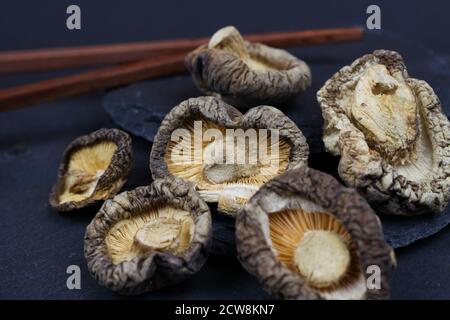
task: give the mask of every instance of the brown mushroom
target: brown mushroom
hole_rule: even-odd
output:
[[[139,187],[132,191],[124,192],[105,202],[101,209],[87,228],[85,238],[85,255],[90,272],[100,284],[114,291],[127,295],[138,294],[154,290],[181,282],[198,272],[205,262],[211,246],[212,233],[210,211],[206,204],[189,184],[180,179],[171,177],[171,178],[155,180],[150,186]]]
[[[71,142],[64,152],[63,160],[59,169],[57,181],[51,192],[49,200],[51,206],[60,211],[68,211],[88,206],[93,204],[97,201],[107,199],[116,194],[124,184],[131,166],[132,162],[131,138],[123,131],[116,129],[101,129],[86,135],[82,136]]]
[[[296,125],[279,110],[268,106],[261,106],[253,108],[243,115],[235,108],[214,97],[200,97],[185,100],[167,114],[155,136],[150,158],[150,167],[153,178],[161,178],[171,174],[193,183],[205,201],[218,203],[218,211],[232,216],[260,186],[285,170],[306,164],[308,155],[308,146],[304,137]],[[243,161],[239,161],[239,154],[244,156]]]
[[[239,259],[243,266],[260,281],[265,290],[277,298],[288,299],[377,299],[389,297],[389,280],[395,261],[393,251],[383,239],[382,227],[376,215],[364,199],[353,189],[344,187],[331,176],[322,172],[304,166],[284,173],[265,184],[247,203],[239,213],[236,219],[236,240]],[[370,278],[373,270],[377,270],[377,284]]]
[[[232,105],[245,108],[262,104],[272,104],[277,103],[304,91],[311,84],[311,75],[310,70],[306,63],[283,50],[272,48],[262,44],[246,42],[234,27],[229,26],[221,29],[214,34],[207,45],[203,45],[186,56],[185,63],[192,75],[195,83],[204,94],[211,95],[216,95]]]
[[[357,188],[375,208],[385,213],[400,215],[415,215],[430,212],[441,212],[447,204],[450,196],[450,124],[446,116],[442,113],[440,101],[431,88],[426,82],[409,77],[402,58],[396,51],[378,50],[371,54],[365,55],[339,71],[318,91],[317,97],[322,109],[324,120],[324,132],[323,139],[326,149],[334,155],[340,155],[339,174],[346,184]]]

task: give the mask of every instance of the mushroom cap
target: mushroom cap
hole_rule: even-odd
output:
[[[392,256],[393,251],[384,240],[381,225],[376,215],[364,199],[353,189],[344,187],[332,176],[305,166],[284,173],[265,184],[247,203],[239,213],[236,219],[236,237],[238,258],[247,271],[255,276],[267,292],[277,298],[288,299],[319,299],[330,298],[334,299],[345,298],[381,299],[389,297],[389,281],[393,264]],[[366,288],[361,294],[361,284],[364,289],[370,273],[362,272],[363,279],[359,283],[358,295],[352,294],[351,290],[344,288],[339,292],[337,287],[334,292],[323,293],[312,285],[297,272],[288,267],[277,255],[276,243],[271,238],[271,227],[270,216],[286,210],[303,209],[307,211],[318,208],[340,222],[350,236],[356,260],[364,272],[370,266],[374,265],[380,267],[380,289]],[[324,249],[319,240],[319,248]],[[289,233],[286,227],[285,237]],[[280,241],[287,241],[284,236]]]
[[[132,191],[124,192],[105,202],[100,210],[86,229],[84,251],[89,271],[101,285],[121,294],[128,295],[140,294],[178,283],[190,277],[199,271],[205,262],[210,250],[212,239],[211,215],[208,207],[191,186],[178,178],[169,177],[169,178],[155,180],[150,186],[138,187]],[[114,260],[109,248],[107,238],[115,228],[157,208],[164,208],[165,206],[186,212],[193,222],[192,234],[188,246],[181,251],[175,253],[159,249],[144,251],[127,259]],[[150,240],[148,244],[158,239],[150,233]],[[145,227],[152,229],[153,225],[147,223],[141,231],[145,231]],[[140,231],[135,236],[141,241]],[[168,235],[165,230],[162,236]],[[161,240],[167,240],[167,236]]]
[[[201,46],[186,56],[185,65],[192,75],[194,81],[200,90],[206,95],[215,95],[227,102],[240,108],[246,108],[262,104],[276,104],[304,91],[311,83],[311,73],[307,64],[284,50],[272,48],[260,43],[251,43],[244,41],[237,30],[232,27],[227,27],[218,31],[211,39],[210,44]],[[241,42],[237,45],[233,43],[229,46],[230,42]],[[225,37],[226,43],[222,41]]]
[[[402,58],[397,52],[385,50],[377,50],[356,60],[349,66],[344,67],[329,79],[316,95],[321,107],[324,120],[324,130],[323,139],[326,149],[333,154],[341,156],[338,170],[340,176],[347,185],[357,188],[377,210],[387,214],[404,215],[414,215],[432,212],[441,212],[447,204],[450,196],[450,123],[441,110],[441,103],[431,87],[424,81],[410,78]]]
[[[177,175],[182,178],[192,181],[203,198],[208,202],[219,202],[218,211],[233,216],[246,200],[265,182],[280,172],[307,164],[309,150],[305,138],[296,125],[278,109],[268,106],[260,106],[252,108],[244,115],[234,108],[216,97],[199,97],[185,100],[171,110],[164,119],[155,137],[150,156],[150,170],[154,179],[165,177],[169,175]],[[169,151],[174,131],[181,128],[185,128],[187,122],[192,122],[200,120],[208,123],[215,128],[240,129],[265,129],[278,131],[280,151],[286,150],[286,154],[280,153],[280,157],[285,156],[287,161],[281,161],[277,172],[270,171],[270,175],[260,177],[265,181],[252,182],[252,177],[248,177],[249,182],[223,184],[217,183],[202,183],[192,180],[186,175],[187,170],[182,170],[178,173],[171,172],[168,162]],[[244,174],[254,175],[248,168],[244,168]],[[204,166],[205,161],[202,157],[199,165]],[[200,173],[205,175],[206,170]]]
[[[64,153],[62,161],[59,168],[57,182],[53,187],[49,197],[49,202],[52,207],[59,211],[70,211],[91,205],[100,200],[105,200],[116,194],[122,187],[126,181],[132,162],[132,141],[128,134],[118,129],[107,129],[103,128],[89,134],[78,137],[69,144]],[[72,188],[76,192],[69,192]]]

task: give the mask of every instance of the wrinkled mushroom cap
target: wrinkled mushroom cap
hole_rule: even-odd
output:
[[[235,28],[230,26],[219,30],[211,38],[209,43],[198,48],[189,54],[184,61],[192,75],[195,83],[204,94],[219,96],[225,101],[237,107],[244,108],[261,104],[272,104],[277,103],[304,91],[311,84],[311,75],[310,70],[306,63],[283,50],[272,48],[262,44],[246,42]]]
[[[205,201],[218,203],[218,211],[233,216],[242,205],[264,183],[285,170],[306,164],[309,151],[305,138],[295,124],[279,110],[269,106],[261,106],[253,108],[243,115],[235,108],[214,97],[198,97],[184,101],[170,111],[163,121],[155,137],[150,156],[150,168],[154,179],[174,175],[193,183]],[[216,161],[215,152],[219,142],[222,143],[223,155],[223,163]],[[254,132],[255,143],[237,138],[234,134],[250,138]],[[247,157],[243,162],[239,162],[238,153]],[[249,162],[250,155],[257,155],[257,161]],[[220,138],[209,136],[211,132],[220,134]],[[228,158],[233,147],[235,158]],[[244,145],[239,145],[239,141],[243,141]],[[226,144],[231,142],[231,148]]]
[[[381,225],[376,215],[364,199],[353,189],[344,187],[328,174],[306,167],[301,167],[285,173],[266,183],[247,203],[239,213],[236,219],[236,238],[238,258],[247,271],[254,275],[268,292],[276,298],[289,299],[380,299],[389,297],[389,278],[394,264],[392,250],[384,240]],[[371,265],[379,267],[380,288],[365,286],[371,273],[366,272]]]
[[[124,192],[105,202],[86,230],[84,251],[89,271],[100,284],[116,292],[127,295],[140,294],[178,283],[197,273],[206,261],[211,245],[212,233],[210,212],[208,206],[188,184],[177,178],[157,179],[149,186],[139,187],[132,191]]]
[[[101,129],[86,135],[82,136],[72,141],[65,151],[62,162],[59,169],[57,181],[53,188],[49,198],[49,202],[51,206],[59,211],[69,211],[85,207],[91,205],[97,201],[107,199],[113,196],[119,191],[126,181],[132,162],[132,150],[131,139],[127,133],[117,129]]]
[[[402,58],[396,51],[379,50],[358,59],[335,74],[317,93],[324,120],[324,132],[323,139],[326,149],[334,155],[340,155],[339,174],[346,184],[357,188],[377,210],[388,214],[407,215],[414,215],[430,212],[441,212],[448,203],[450,192],[450,125],[446,116],[442,113],[440,101],[432,89],[426,82],[409,77]]]

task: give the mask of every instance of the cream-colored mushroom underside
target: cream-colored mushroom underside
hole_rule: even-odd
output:
[[[94,191],[100,178],[104,173],[110,164],[113,156],[117,149],[117,145],[110,141],[103,141],[89,146],[83,147],[72,154],[64,177],[64,185],[63,192],[58,196],[59,204],[72,201],[81,201],[92,196],[95,198]],[[102,195],[96,195],[101,199]]]
[[[425,118],[423,107],[400,73],[391,74],[384,65],[376,64],[368,67],[359,78],[355,85],[354,90],[348,89],[343,90],[344,94],[339,104],[352,122],[364,135],[367,143],[371,149],[379,153],[383,159],[396,168],[397,172],[412,181],[418,181],[429,178],[434,166],[433,151],[433,145],[428,133],[427,122]],[[326,145],[332,145],[331,141],[336,140],[338,132],[332,132],[323,138]]]
[[[186,180],[194,182],[201,195],[206,201],[219,203],[219,207],[228,208],[232,211],[232,207],[244,204],[262,184],[279,174],[285,171],[289,162],[290,146],[285,138],[273,139],[267,134],[267,152],[260,153],[259,144],[250,146],[247,140],[245,144],[246,150],[236,149],[239,145],[238,140],[226,134],[226,129],[220,127],[209,121],[202,121],[202,129],[204,134],[208,129],[215,129],[222,134],[221,144],[223,148],[222,163],[216,163],[216,144],[220,140],[210,139],[205,139],[198,145],[202,148],[201,152],[195,152],[196,144],[194,137],[194,120],[185,122],[182,129],[186,129],[185,133],[173,141],[169,142],[166,150],[165,157],[169,173]],[[237,158],[239,150],[241,155],[245,155],[244,163]],[[234,158],[230,156],[230,149],[234,147]],[[263,139],[256,130],[258,142]],[[255,158],[256,162],[248,161]]]
[[[134,215],[127,219],[122,220],[115,224],[106,235],[105,242],[108,251],[114,264],[120,263],[124,261],[128,261],[140,255],[157,251],[170,253],[176,255],[182,254],[189,246],[193,238],[195,227],[194,222],[189,212],[169,206],[156,207],[151,208],[141,213]]]

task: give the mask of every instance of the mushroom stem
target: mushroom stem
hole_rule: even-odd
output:
[[[145,224],[139,229],[134,238],[134,242],[137,246],[145,251],[164,250],[170,248],[176,240],[180,233],[181,229],[181,225],[177,220],[168,218],[158,217]]]
[[[376,64],[367,68],[359,79],[355,89],[354,103],[351,109],[352,115],[356,125],[365,135],[370,145],[388,158],[393,163],[398,163],[403,164],[414,158],[413,150],[419,134],[418,121],[417,106],[415,97],[412,91],[402,79],[397,79],[392,76],[384,65]]]
[[[320,288],[329,286],[338,282],[346,273],[350,265],[351,258],[349,250],[345,244],[336,232],[324,230],[312,230],[306,232],[295,249],[294,252],[294,262],[299,271],[312,285]]]
[[[233,181],[240,178],[250,177],[259,173],[258,165],[242,164],[213,164],[209,165],[205,165],[204,170],[204,174],[207,179],[214,184],[218,184],[226,182]]]
[[[88,173],[78,170],[73,170],[68,172],[67,177],[67,183],[69,191],[77,194],[84,193],[90,189],[92,183],[97,179],[96,175]]]
[[[239,148],[233,137],[231,138],[227,136],[225,139],[218,139],[213,142],[208,144],[205,148],[203,154],[204,159],[203,174],[208,181],[214,184],[218,184],[226,182],[234,181],[241,178],[251,177],[260,173],[260,163],[258,160],[258,151],[250,148],[249,144],[245,144],[244,148]]]

